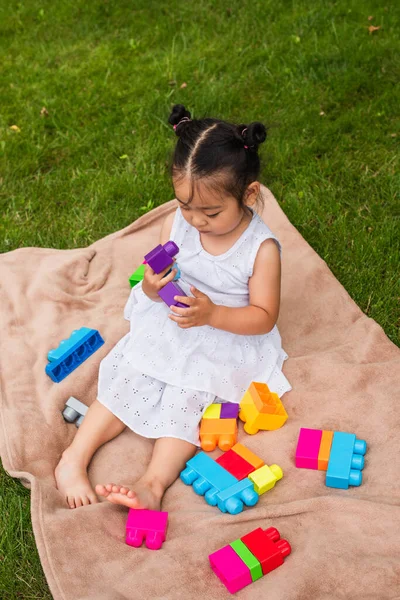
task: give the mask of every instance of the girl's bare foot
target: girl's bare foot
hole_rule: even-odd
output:
[[[55,470],[55,476],[58,489],[65,498],[67,503],[70,508],[76,508],[98,502],[96,495],[89,482],[87,474],[86,467],[80,462],[70,453],[64,452],[60,461]]]
[[[96,492],[99,496],[103,496],[109,501],[116,504],[120,504],[132,508],[143,509],[160,510],[161,501],[164,491],[160,485],[155,482],[150,482],[143,479],[134,484],[134,490],[124,486],[116,485],[112,483],[104,485],[96,485]]]

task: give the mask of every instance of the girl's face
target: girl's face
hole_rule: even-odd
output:
[[[182,214],[187,222],[198,230],[203,235],[216,236],[227,235],[236,229],[242,221],[246,213],[243,208],[233,196],[225,195],[221,192],[214,190],[199,182],[197,184],[193,199],[189,204],[187,203],[190,197],[191,188],[190,181],[188,177],[173,179],[175,194],[180,206]],[[250,206],[254,203],[259,187],[258,182],[254,182],[247,189],[246,205]],[[254,191],[250,189],[253,185]]]

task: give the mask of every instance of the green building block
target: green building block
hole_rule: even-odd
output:
[[[260,563],[257,559],[247,547],[242,540],[238,539],[233,542],[230,545],[236,553],[242,560],[246,564],[250,571],[253,582],[263,577],[263,573],[262,568]]]
[[[144,279],[145,265],[146,264],[141,264],[135,272],[131,275],[129,279],[130,285],[133,288],[138,283]]]

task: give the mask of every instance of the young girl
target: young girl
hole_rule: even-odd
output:
[[[99,501],[87,478],[87,467],[96,450],[128,427],[139,435],[156,439],[151,460],[146,472],[132,489],[113,484],[97,485],[96,492],[110,501],[134,508],[159,509],[163,495],[195,452],[199,444],[198,427],[205,409],[214,402],[239,402],[252,380],[266,382],[271,390],[282,396],[291,386],[281,370],[286,356],[276,324],[280,302],[280,243],[254,210],[260,192],[258,147],[266,138],[266,129],[262,124],[236,125],[212,118],[193,120],[183,105],[175,105],[169,118],[178,138],[174,154],[171,173],[175,194],[180,207],[164,221],[160,244],[172,239],[180,249],[177,260],[181,273],[180,285],[190,298],[177,296],[176,300],[187,304],[189,308],[167,307],[157,293],[177,272],[155,274],[147,264],[143,282],[132,289],[123,315],[131,322],[130,331],[100,363],[98,398],[90,407],[72,443],[63,454],[55,473],[58,487],[71,509]]]

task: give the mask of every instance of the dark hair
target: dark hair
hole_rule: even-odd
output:
[[[265,141],[267,134],[266,126],[259,122],[253,122],[248,125],[231,123],[215,118],[191,119],[191,114],[182,104],[175,104],[167,121],[174,127],[178,139],[170,165],[170,177],[178,178],[189,175],[195,188],[196,181],[202,178],[210,178],[207,187],[214,189],[223,189],[238,200],[239,204],[243,205],[244,192],[250,184],[258,179],[260,171],[260,161],[258,153],[258,146]],[[193,189],[189,201],[193,199]]]

